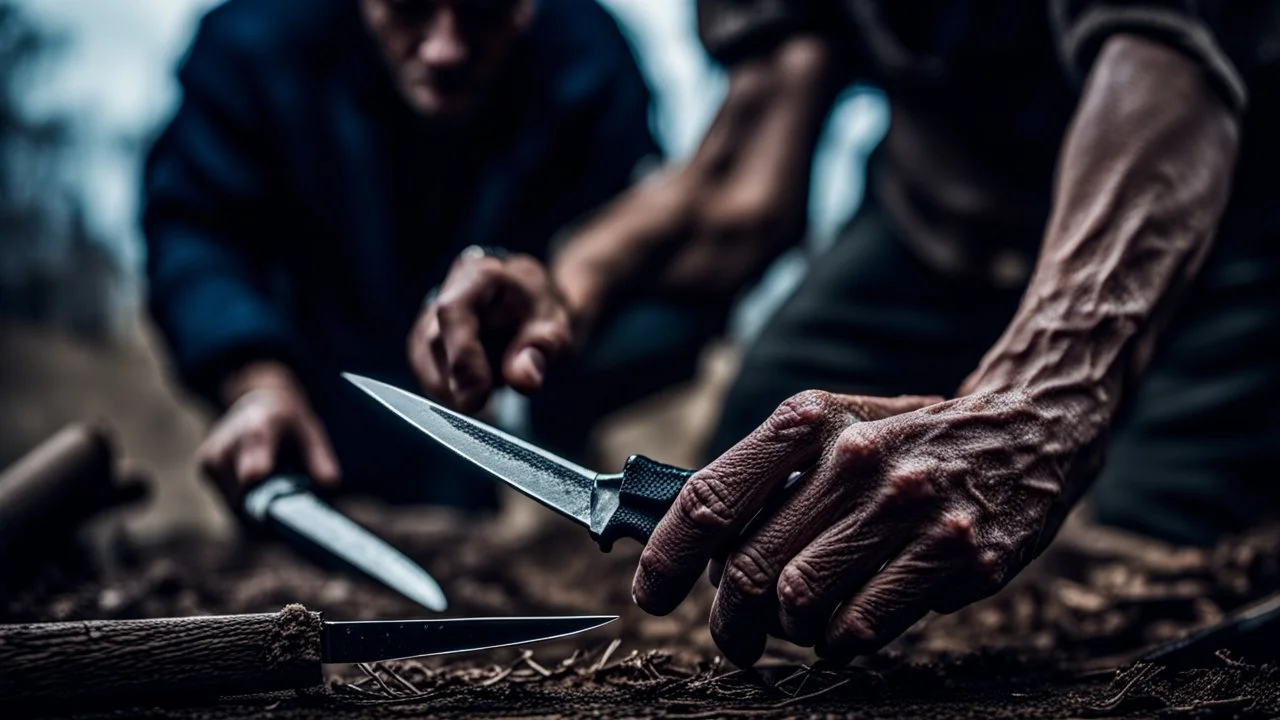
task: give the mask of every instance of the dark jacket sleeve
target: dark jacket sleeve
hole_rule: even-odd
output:
[[[1061,56],[1070,74],[1082,81],[1105,40],[1116,33],[1134,33],[1168,44],[1198,62],[1216,91],[1233,110],[1243,113],[1249,102],[1249,93],[1254,79],[1274,82],[1277,53],[1269,49],[1279,46],[1280,3],[1270,0],[1053,0],[1052,17]]]
[[[179,74],[184,96],[178,112],[150,152],[145,171],[143,228],[147,244],[147,267],[150,311],[169,347],[177,372],[189,389],[217,403],[217,388],[226,375],[249,360],[273,358],[288,361],[300,352],[294,330],[271,301],[267,277],[267,260],[270,255],[270,158],[252,81],[255,71],[249,55],[238,48],[236,28],[220,23],[216,12],[206,19]]]

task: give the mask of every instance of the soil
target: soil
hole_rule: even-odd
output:
[[[235,718],[388,717],[716,717],[728,714],[809,717],[837,715],[888,717],[1280,717],[1280,672],[1263,658],[1223,656],[1206,669],[1178,672],[1129,660],[1143,648],[1219,618],[1233,608],[1280,589],[1280,526],[1264,528],[1207,550],[1169,547],[1073,521],[1052,549],[1003,593],[954,615],[928,618],[879,655],[845,668],[824,667],[806,650],[774,642],[757,670],[737,670],[720,659],[705,628],[712,590],[706,585],[669,617],[646,617],[631,604],[628,591],[639,547],[621,542],[610,555],[598,552],[584,531],[535,506],[514,501],[501,516],[477,520],[438,510],[391,508],[362,501],[339,506],[418,560],[440,581],[451,601],[449,616],[617,613],[621,621],[584,635],[519,649],[363,666],[328,666],[325,687],[284,695],[226,699],[215,705],[115,709],[81,713],[79,717]],[[276,611],[298,601],[334,620],[421,616],[424,611],[372,582],[320,568],[263,537],[230,543],[181,543],[141,551],[122,542],[104,568],[73,548],[63,549],[36,573],[0,592],[0,622]],[[20,708],[19,715],[50,715],[51,708]]]

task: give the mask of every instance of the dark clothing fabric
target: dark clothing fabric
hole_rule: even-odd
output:
[[[402,101],[360,16],[358,0],[232,0],[208,14],[179,73],[185,95],[175,117],[154,146],[146,166],[144,223],[151,309],[186,386],[212,400],[225,373],[252,359],[284,359],[298,372],[332,436],[346,475],[396,475],[405,461],[385,446],[423,442],[340,380],[340,371],[358,372],[406,387],[414,387],[405,344],[426,292],[442,280],[454,256],[469,244],[495,245],[544,257],[553,234],[626,188],[642,161],[660,154],[648,128],[649,94],[629,48],[613,19],[592,0],[539,0],[533,23],[483,110],[463,127],[446,132],[429,127]]]
[[[1246,241],[1242,236],[1257,229],[1224,227],[1222,238],[1163,338],[1148,370],[1112,429],[1107,462],[1093,489],[1093,507],[1101,521],[1181,542],[1204,544],[1280,512],[1280,489],[1271,472],[1280,459],[1280,378],[1275,359],[1280,348],[1280,233]],[[719,454],[759,425],[783,399],[810,388],[867,395],[932,394],[950,396],[1012,319],[1023,290],[942,275],[907,249],[890,219],[872,200],[862,208],[842,238],[816,261],[802,285],[775,316],[746,355],[740,375],[730,391],[710,450]]]

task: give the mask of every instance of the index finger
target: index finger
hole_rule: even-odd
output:
[[[500,282],[500,263],[496,259],[486,258],[471,261],[454,273],[446,283],[436,301],[437,318],[445,359],[446,385],[458,408],[466,412],[478,410],[482,406],[492,387],[493,375],[483,343],[484,324],[480,315],[496,293]]]
[[[638,605],[648,613],[663,615],[675,609],[691,589],[714,554],[738,535],[775,489],[788,479],[791,472],[815,462],[822,449],[825,432],[844,412],[832,395],[812,390],[788,399],[754,432],[688,480],[673,505],[655,529],[642,554],[633,585],[633,595]]]

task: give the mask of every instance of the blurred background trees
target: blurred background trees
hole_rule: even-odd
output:
[[[81,336],[97,339],[109,338],[121,323],[124,275],[117,256],[89,229],[81,201],[66,179],[71,132],[69,119],[55,115],[40,117],[28,112],[22,101],[27,89],[39,83],[41,73],[65,46],[63,39],[39,27],[24,9],[11,0],[0,0],[0,314],[7,318],[57,327]]]

